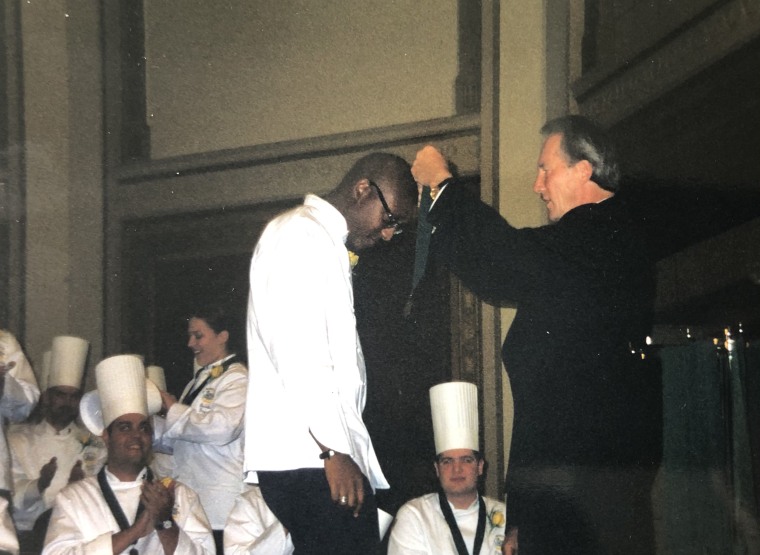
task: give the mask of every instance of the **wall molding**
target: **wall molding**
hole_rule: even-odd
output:
[[[621,66],[597,68],[585,74],[573,84],[573,89],[582,113],[599,121],[602,125],[611,126],[670,91],[687,80],[760,36],[760,4],[755,0],[730,0],[705,13],[677,31],[661,43]]]
[[[114,172],[115,179],[121,184],[139,183],[164,178],[200,173],[210,173],[239,168],[313,157],[321,157],[391,146],[410,142],[431,141],[465,135],[477,134],[480,127],[479,113],[458,116],[323,136],[180,156],[120,165]]]

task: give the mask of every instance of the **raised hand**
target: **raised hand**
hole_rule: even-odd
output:
[[[448,163],[441,152],[436,148],[431,145],[427,145],[418,152],[411,168],[411,172],[420,189],[425,185],[434,189],[442,182],[452,176]]]

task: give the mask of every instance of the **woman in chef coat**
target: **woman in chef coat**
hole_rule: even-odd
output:
[[[155,420],[156,447],[160,451],[173,452],[176,479],[197,491],[214,532],[218,553],[222,553],[222,531],[234,501],[243,492],[243,429],[248,373],[244,361],[229,348],[231,323],[229,316],[220,306],[196,310],[187,320],[188,346],[194,354],[195,370],[193,378],[187,385],[179,399],[166,392],[161,392],[165,417]]]

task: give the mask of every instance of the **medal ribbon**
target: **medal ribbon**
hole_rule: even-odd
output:
[[[429,249],[433,226],[427,221],[427,215],[430,210],[432,203],[432,198],[430,194],[430,188],[425,186],[422,190],[418,212],[417,231],[415,247],[415,256],[411,290],[404,308],[404,313],[407,318],[411,315],[412,305],[414,292],[425,272],[427,264]]]
[[[200,392],[206,385],[210,381],[213,379],[210,373],[201,384],[193,388],[186,397],[180,399],[180,402],[186,405],[191,405]],[[231,365],[239,360],[238,355],[234,355],[222,363],[221,365],[223,369],[219,377],[224,374]],[[204,369],[200,369],[198,373],[199,374]]]

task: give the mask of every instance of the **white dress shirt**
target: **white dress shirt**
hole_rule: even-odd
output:
[[[40,394],[32,368],[15,337],[11,333],[0,329],[0,361],[7,365],[13,362],[15,366],[5,374],[3,393],[0,397],[0,419],[6,419],[11,422],[20,422],[26,419],[38,401]],[[1,436],[0,439],[0,490],[12,490],[12,483],[10,455],[5,436],[5,425],[0,421]]]
[[[93,476],[67,486],[56,497],[42,555],[112,555],[112,535],[121,531],[101,492],[97,477]],[[173,518],[179,529],[179,538],[175,553],[179,555],[215,555],[215,546],[209,523],[194,491],[178,482],[175,488],[175,504],[173,510]],[[106,477],[130,525],[134,523],[145,472],[136,481],[123,482],[106,470]],[[163,552],[158,533],[153,531],[133,545],[140,554],[158,554]],[[131,547],[121,553],[128,554]]]
[[[67,485],[71,471],[77,461],[82,461],[82,470],[86,476],[95,475],[105,462],[107,451],[101,439],[73,422],[59,432],[45,420],[38,423],[19,424],[7,435],[12,457],[12,469],[14,485],[14,519],[17,527],[21,530],[32,530],[35,521],[43,512],[51,508],[55,497],[60,490]],[[53,456],[57,458],[57,470],[49,486],[40,494],[38,484],[41,468],[50,461]]]
[[[364,359],[356,327],[348,252],[345,246],[347,227],[345,219],[330,203],[309,194],[303,204],[281,215],[268,224],[257,244],[251,261],[247,332],[250,373],[246,417],[245,468],[248,481],[255,482],[257,470],[277,471],[304,468],[323,468],[319,447],[314,439],[336,451],[350,455],[374,488],[388,488],[362,417],[366,399],[366,376]]]
[[[154,435],[158,451],[173,451],[174,477],[197,492],[214,530],[222,530],[235,499],[244,490],[243,473],[243,431],[248,372],[243,364],[235,362],[220,376],[205,383],[202,390],[189,406],[178,401],[169,410],[165,418],[154,417]],[[223,362],[226,358],[205,367],[196,378],[187,385],[180,399],[184,398],[193,387],[203,383],[212,367]]]
[[[402,506],[399,510],[392,528],[388,546],[388,555],[458,555],[450,529],[442,512],[437,492],[413,499]],[[501,547],[505,537],[506,511],[504,503],[484,496],[486,507],[485,534],[479,555],[496,555],[501,553]],[[479,503],[477,499],[466,509],[457,509],[450,505],[468,551],[472,555],[478,519]]]
[[[250,490],[238,497],[228,518],[224,531],[224,555],[290,555],[295,551],[290,535],[269,508],[264,500],[258,487],[252,487]]]

